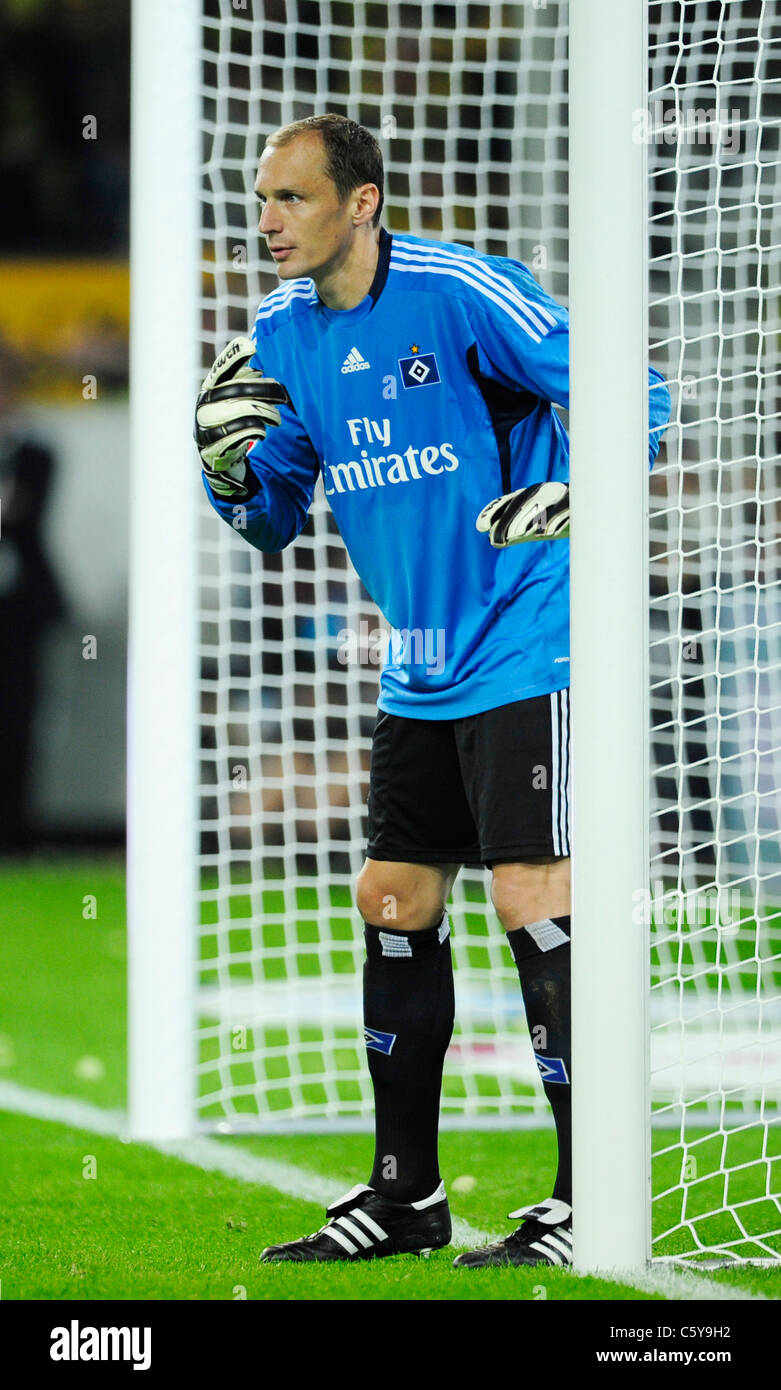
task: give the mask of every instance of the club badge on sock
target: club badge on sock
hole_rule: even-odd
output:
[[[397,1034],[371,1029],[365,1026],[364,1029],[364,1040],[366,1047],[377,1051],[385,1055],[390,1056],[393,1046],[397,1039]]]

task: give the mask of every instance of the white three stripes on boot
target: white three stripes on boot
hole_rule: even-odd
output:
[[[362,1210],[359,1209],[354,1212],[355,1219],[359,1220],[366,1226],[369,1231],[373,1233],[378,1240],[388,1239],[387,1234],[377,1222]]]
[[[350,1254],[358,1254],[358,1245],[354,1244],[354,1239],[365,1249],[388,1238],[386,1232],[369,1216],[358,1209],[351,1213],[352,1220],[345,1215],[338,1216],[322,1230],[322,1234],[329,1236],[339,1244]],[[367,1234],[356,1226],[355,1221],[360,1221],[372,1235]]]
[[[351,1255],[356,1254],[358,1247],[345,1235],[336,1227],[335,1223],[323,1228],[322,1234],[328,1236],[336,1242]]]
[[[349,1232],[350,1235],[355,1238],[362,1247],[367,1248],[371,1247],[372,1241],[370,1237],[362,1230],[345,1216],[338,1218],[338,1223],[341,1230]]]
[[[538,1241],[532,1243],[531,1248],[548,1257],[554,1265],[563,1266],[571,1262],[572,1256],[572,1234],[563,1230],[556,1232],[548,1232]]]

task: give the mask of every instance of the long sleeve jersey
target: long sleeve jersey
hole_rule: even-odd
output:
[[[496,549],[475,528],[476,515],[492,498],[536,482],[568,480],[568,439],[554,405],[569,406],[568,315],[518,262],[414,236],[382,233],[376,277],[367,296],[354,308],[338,312],[322,304],[311,279],[287,281],[264,298],[256,317],[254,366],[285,384],[292,404],[281,408],[281,422],[250,450],[249,462],[260,483],[257,493],[247,501],[242,536],[262,551],[278,551],[294,541],[306,521],[318,475],[355,569],[392,629],[377,702],[383,711],[414,718],[459,718],[569,685],[569,542],[560,538]],[[670,409],[670,396],[659,372],[649,370],[649,461],[653,462]],[[214,496],[205,482],[211,505],[231,524],[235,519],[234,505]]]

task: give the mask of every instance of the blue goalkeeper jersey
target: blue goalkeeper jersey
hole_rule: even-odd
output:
[[[379,707],[391,713],[414,718],[458,718],[569,685],[569,541],[552,539],[497,550],[475,527],[476,516],[491,499],[518,488],[549,480],[568,481],[568,439],[554,405],[569,405],[567,312],[545,293],[522,264],[455,245],[383,231],[375,280],[365,300],[346,312],[326,308],[309,278],[284,282],[264,299],[256,316],[254,365],[286,386],[292,403],[248,455],[260,489],[246,502],[241,535],[262,551],[278,551],[293,541],[305,524],[318,474],[355,569],[392,628],[380,685]],[[670,395],[658,372],[650,370],[650,461],[654,458],[669,413]],[[205,483],[212,506],[232,525],[237,520],[233,502],[216,498]]]

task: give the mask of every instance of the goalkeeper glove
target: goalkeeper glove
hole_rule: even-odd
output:
[[[247,454],[254,444],[264,437],[268,426],[280,424],[278,405],[290,402],[284,386],[248,365],[256,350],[251,339],[239,336],[233,339],[219,355],[203,382],[196,403],[194,435],[208,482],[215,495],[222,498],[248,498],[257,490],[258,481],[247,460]]]
[[[520,489],[493,500],[480,513],[476,521],[476,529],[481,532],[487,532],[492,546],[502,548],[522,542],[556,538],[567,538],[569,534],[569,486],[558,482],[547,482]]]

